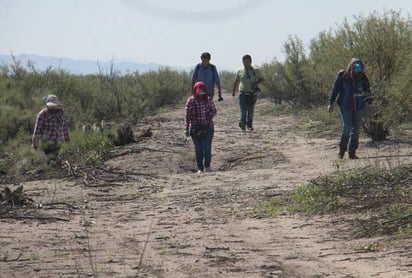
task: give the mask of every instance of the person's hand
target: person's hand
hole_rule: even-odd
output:
[[[223,101],[223,98],[220,94],[218,97],[218,101]]]
[[[331,113],[333,112],[334,108],[333,109],[333,104],[329,104],[328,107],[328,112]]]
[[[38,148],[38,146],[33,144],[32,143],[32,148],[35,150],[39,149]]]
[[[233,98],[236,94],[235,91],[233,91],[232,94]]]
[[[185,136],[188,137],[190,136],[189,128],[186,128],[185,131]]]

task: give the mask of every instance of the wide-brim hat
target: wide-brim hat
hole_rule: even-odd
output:
[[[46,106],[50,108],[54,108],[62,106],[62,105],[57,96],[53,94],[51,94],[46,97],[45,102]]]

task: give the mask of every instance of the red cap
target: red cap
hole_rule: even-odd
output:
[[[204,82],[196,82],[193,87],[193,93],[196,98],[200,98],[207,97],[207,87]]]

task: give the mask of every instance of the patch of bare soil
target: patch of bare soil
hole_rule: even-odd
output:
[[[218,111],[213,149],[212,173],[196,174],[193,145],[183,137],[183,107],[150,119],[153,135],[134,144],[113,148],[108,160],[103,167],[81,172],[75,169],[62,169],[65,178],[27,182],[23,183],[24,191],[33,201],[33,205],[0,212],[0,277],[412,277],[411,245],[385,245],[373,252],[360,252],[358,247],[385,241],[381,238],[353,239],[345,224],[350,215],[304,217],[284,214],[277,218],[256,218],[253,213],[259,202],[267,200],[321,175],[340,169],[352,169],[369,165],[392,166],[411,161],[410,144],[389,142],[373,145],[363,138],[359,152],[360,160],[352,161],[345,159],[337,164],[335,160],[337,153],[337,139],[307,138],[293,129],[293,118],[256,115],[254,132],[243,132],[237,127],[238,111],[237,100],[226,97],[225,101],[217,103]],[[15,188],[11,184],[3,184],[2,188],[6,187]]]

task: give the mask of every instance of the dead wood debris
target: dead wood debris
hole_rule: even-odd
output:
[[[23,186],[20,186],[16,188],[18,189],[12,190],[8,187],[4,188],[2,193],[0,193],[0,205],[3,206],[8,206],[19,207],[32,204],[33,200],[25,195],[23,191]]]
[[[329,207],[333,208],[337,211],[344,211],[359,214],[354,221],[354,226],[359,227],[355,231],[355,237],[371,237],[377,235],[389,235],[398,233],[400,230],[409,235],[411,230],[410,226],[412,222],[412,164],[407,165],[402,165],[388,170],[369,167],[358,169],[350,173],[341,173],[325,177],[321,177],[311,181],[311,185],[323,188],[324,195],[330,198],[319,199],[322,203],[320,207]]]
[[[116,146],[120,146],[138,142],[139,141],[143,138],[150,137],[152,136],[151,126],[143,128],[137,131],[133,131],[132,127],[129,125],[124,125],[117,129],[117,136],[115,136],[112,140],[113,144]]]

